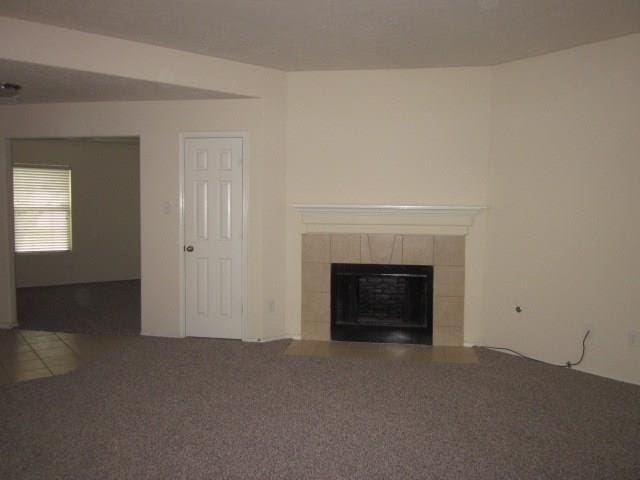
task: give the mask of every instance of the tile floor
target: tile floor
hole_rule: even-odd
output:
[[[8,384],[27,380],[64,374],[90,362],[102,354],[124,341],[126,337],[87,335],[42,331],[11,329],[13,330],[0,330],[0,384]]]
[[[12,330],[0,330],[0,385],[64,374],[92,361],[105,352],[125,342],[127,337],[96,335],[90,335],[14,329]],[[478,363],[478,358],[473,348],[391,344],[378,344],[358,342],[318,341],[305,340],[292,342],[285,351],[285,355],[303,356],[416,361],[424,363]]]
[[[285,352],[286,355],[342,358],[352,358],[413,361],[425,363],[478,363],[478,358],[473,348],[459,347],[450,347],[396,344],[379,344],[358,342],[321,341],[304,340],[291,342]]]

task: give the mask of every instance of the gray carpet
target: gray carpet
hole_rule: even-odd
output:
[[[569,370],[545,366],[500,353],[479,350],[480,364],[468,365],[282,356],[288,341],[249,345],[232,341],[130,337],[123,346],[92,365],[66,375],[3,387],[0,392],[0,478],[7,479],[562,479],[640,479],[640,387]]]
[[[136,335],[140,333],[141,318],[140,305],[141,284],[139,280],[118,281],[41,287],[17,288],[17,307],[19,328],[31,330],[43,330],[73,333],[123,335]]]

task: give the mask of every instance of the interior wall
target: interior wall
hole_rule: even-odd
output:
[[[262,310],[263,314],[261,339],[266,340],[286,337],[285,314],[286,282],[285,284],[286,266],[286,152],[285,148],[286,86],[283,81],[279,95],[265,100],[265,119],[273,119],[264,121],[265,154],[270,160],[264,164],[264,169],[261,174],[265,192],[256,192],[260,197],[261,206],[263,256],[262,260],[264,281],[262,285]]]
[[[277,225],[284,213],[282,185],[284,158],[278,156],[278,143],[283,144],[279,138],[270,139],[274,145],[265,146],[265,123],[284,124],[284,118],[276,118],[278,111],[260,99],[234,100],[150,102],[108,102],[14,106],[0,107],[0,125],[4,125],[2,138],[109,136],[140,136],[141,253],[142,303],[142,333],[147,335],[180,336],[180,262],[182,247],[179,242],[179,181],[180,133],[198,131],[247,131],[249,136],[249,183],[250,199],[247,213],[249,226],[248,324],[245,339],[261,338],[265,329],[283,330],[282,316],[272,315],[264,320],[263,284],[269,283],[269,293],[284,298],[283,285],[284,279],[276,272],[263,272],[264,243],[281,245],[280,249],[269,250],[270,261],[284,265],[284,230],[273,230],[269,218],[263,222],[263,215],[273,215],[273,223]],[[0,225],[6,221],[6,214]]]
[[[318,72],[301,72],[288,74],[287,124],[287,203],[319,204],[484,205],[486,201],[486,181],[490,133],[490,68],[451,68],[442,69]],[[478,218],[467,239],[467,298],[465,302],[465,336],[476,337],[482,306],[482,282],[483,218]],[[289,208],[287,230],[287,332],[294,335],[300,334],[300,220],[294,209]]]
[[[109,141],[55,140],[11,140],[11,161],[15,164],[30,165],[61,165],[70,167],[72,174],[72,250],[68,252],[42,253],[21,253],[15,255],[15,277],[16,287],[23,287],[140,279],[140,222],[139,145],[135,143],[117,143]]]
[[[489,206],[485,287],[484,342],[507,346],[533,356],[558,363],[579,358],[582,336],[587,328],[592,330],[584,363],[579,368],[605,376],[640,383],[640,347],[630,347],[629,331],[640,330],[636,301],[640,296],[640,225],[638,211],[640,203],[640,94],[640,35],[634,35],[494,67],[492,152],[489,167]],[[514,311],[514,305],[521,305],[524,311],[519,314]]]
[[[453,68],[449,69],[433,69],[291,73],[288,78],[288,129],[287,133],[288,165],[287,193],[290,200],[310,202],[416,204],[427,202],[437,204],[455,203],[472,204],[483,201],[485,197],[489,128],[490,70],[485,68]]]

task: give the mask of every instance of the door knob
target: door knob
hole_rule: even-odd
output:
[[[192,252],[194,251],[194,247],[191,245],[187,246],[186,246],[185,250],[188,252]]]

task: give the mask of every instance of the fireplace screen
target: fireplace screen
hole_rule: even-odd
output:
[[[351,264],[332,264],[331,275],[331,339],[337,340],[432,344],[433,266],[399,265]]]

